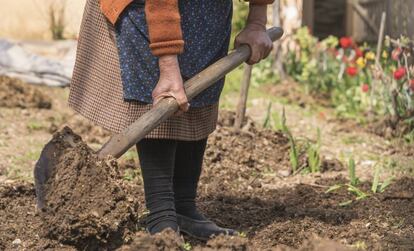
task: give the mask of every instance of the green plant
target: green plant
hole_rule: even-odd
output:
[[[358,188],[357,187],[350,184],[345,185],[347,186],[347,190],[356,196],[356,200],[359,200],[367,198],[369,195]]]
[[[257,64],[252,68],[252,85],[257,87],[263,84],[270,84],[268,83],[274,84],[279,82],[280,78],[277,74],[277,73],[274,69],[273,64],[274,66],[274,57],[266,57],[268,58],[264,59]]]
[[[366,250],[367,248],[367,246],[365,242],[363,241],[358,241],[350,246],[353,248],[359,250]]]
[[[381,183],[380,180],[380,168],[378,164],[375,168],[374,174],[373,181],[371,188],[371,190],[373,193],[377,193],[378,192],[383,193],[387,187],[391,184],[394,177],[389,177],[386,179]]]
[[[60,40],[64,39],[64,34],[66,26],[65,19],[66,5],[66,1],[62,0],[63,1],[53,1],[49,6],[49,28],[53,39],[56,40]]]
[[[321,160],[320,154],[321,142],[321,133],[319,127],[317,130],[317,142],[314,144],[308,143],[307,149],[307,153],[309,170],[311,173],[315,173],[320,172]]]
[[[183,249],[187,251],[192,250],[192,246],[189,242],[185,242],[182,246]]]
[[[359,184],[359,180],[356,176],[355,165],[355,161],[352,157],[351,159],[350,157],[348,165],[349,176],[350,184],[353,186],[355,186]]]
[[[346,187],[347,191],[354,195],[356,200],[361,200],[366,198],[376,193],[380,192],[380,193],[384,192],[387,187],[391,184],[393,177],[388,178],[381,183],[380,180],[380,166],[376,165],[372,182],[371,190],[372,194],[364,191],[357,187],[360,182],[358,178],[356,177],[355,172],[355,161],[351,157],[348,165],[350,180],[350,184],[337,184],[330,187],[324,193],[330,193],[340,189]],[[342,206],[346,206],[351,204],[355,200],[353,199],[342,202],[338,205]]]
[[[312,36],[307,27],[302,27],[293,36],[294,46],[290,45],[284,65],[288,74],[304,86],[305,91],[311,95],[329,100],[334,107],[339,117],[354,118],[361,120],[365,118],[364,114],[368,113],[375,116],[386,118],[386,123],[393,129],[400,128],[404,131],[397,136],[409,135],[403,138],[409,142],[413,142],[414,122],[414,65],[413,67],[414,42],[403,36],[397,39],[386,38],[384,50],[377,52],[366,44],[358,45],[349,38],[341,38],[338,44],[338,38],[331,36],[321,41]]]
[[[295,140],[286,123],[286,119],[285,110],[283,107],[281,122],[282,132],[286,134],[289,140],[290,148],[289,154],[291,166],[292,166],[292,171],[295,172],[298,170],[299,164],[299,155],[297,147]]]
[[[246,236],[248,235],[244,232],[238,232],[238,236],[244,238],[248,237]]]
[[[132,181],[139,177],[140,177],[140,171],[135,169],[126,169],[123,176],[123,179],[128,181]]]

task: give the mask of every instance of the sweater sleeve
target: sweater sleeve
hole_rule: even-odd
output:
[[[181,27],[181,20],[178,5],[178,0],[147,0],[145,4],[145,11],[149,34],[150,46],[153,55],[158,56],[176,54],[182,53],[184,49],[184,44]]]
[[[150,48],[154,56],[159,56],[183,53],[184,48],[184,44],[181,27],[181,21],[178,4],[178,0],[147,0],[145,3],[145,11],[147,24],[148,26],[150,42]],[[270,4],[274,2],[274,0],[245,0],[253,4]]]
[[[244,0],[251,3],[252,4],[264,5],[269,4],[271,4],[275,1],[273,0]]]

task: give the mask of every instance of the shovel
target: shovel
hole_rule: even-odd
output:
[[[159,125],[173,115],[179,108],[178,104],[174,98],[165,98],[120,133],[112,136],[102,147],[97,153],[100,159],[110,156],[117,158],[121,157],[129,148],[133,146]],[[244,62],[250,57],[251,51],[249,45],[242,45],[225,57],[219,60],[195,76],[184,83],[185,90],[188,100],[190,100]],[[57,152],[57,147],[54,141],[52,140],[46,144],[41,153],[40,157],[35,166],[34,172],[37,207],[41,211],[45,206],[45,185],[53,171],[55,163],[54,158]],[[282,37],[283,31],[281,28],[275,27],[266,31],[272,41],[276,41]],[[67,133],[63,135],[63,140],[69,144],[74,146],[76,141],[72,134]]]

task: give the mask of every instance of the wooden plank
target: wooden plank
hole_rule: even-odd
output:
[[[316,0],[304,0],[303,3],[303,18],[302,16],[303,20],[302,19],[303,25],[304,25],[309,27],[312,32],[314,29],[314,17],[315,11],[314,7],[315,3],[313,2]]]
[[[384,38],[384,34],[386,22],[386,14],[384,11],[382,14],[380,28],[377,44],[377,48],[376,57],[375,63],[378,68],[379,65],[380,58],[382,51],[382,46]]]
[[[379,33],[379,31],[375,24],[369,16],[364,12],[364,8],[360,5],[358,1],[355,0],[351,2],[352,6],[355,11],[368,26],[374,33],[374,34],[378,35]]]

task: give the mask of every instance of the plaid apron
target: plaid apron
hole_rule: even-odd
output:
[[[99,0],[87,0],[83,16],[79,37],[75,67],[70,87],[69,106],[96,124],[115,133],[120,132],[146,112],[153,106],[136,101],[124,101],[119,59],[116,44],[115,31],[113,26],[100,11]],[[146,138],[186,140],[197,140],[205,138],[216,129],[218,110],[218,103],[204,107],[198,108],[192,108],[186,113],[180,116],[175,116],[169,119],[151,132]]]

